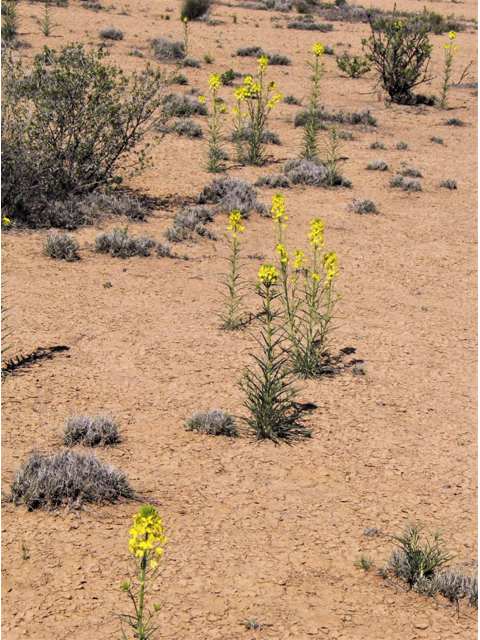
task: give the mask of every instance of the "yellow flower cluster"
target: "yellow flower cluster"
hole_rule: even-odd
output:
[[[268,58],[266,55],[262,55],[258,61],[259,62],[259,66],[258,68],[259,72],[263,72],[266,70],[268,63]]]
[[[457,35],[455,31],[453,30],[451,30],[449,34],[449,36],[450,40],[454,40],[455,39]]]
[[[303,252],[299,250],[295,250],[294,253],[295,258],[294,265],[294,269],[298,270],[303,268],[307,261]]]
[[[327,286],[332,279],[332,278],[336,276],[339,272],[338,262],[336,253],[331,251],[331,252],[326,253],[323,259],[323,263],[324,267],[327,272],[326,281]]]
[[[276,105],[282,98],[282,94],[280,93],[276,93],[272,98],[268,104],[269,109],[274,109]]]
[[[316,57],[319,57],[323,55],[324,53],[324,47],[322,43],[315,43],[313,47],[313,52]]]
[[[243,87],[238,87],[240,88],[235,89],[234,94],[235,99],[239,101],[246,99],[246,98],[249,94],[249,92],[247,88]]]
[[[6,227],[10,226],[11,222],[9,218],[7,217],[3,217],[2,220],[2,227]]]
[[[212,73],[210,77],[209,82],[209,86],[211,91],[216,91],[221,86],[221,82],[219,74],[216,73]]]
[[[324,227],[323,223],[318,217],[312,221],[310,229],[310,233],[307,235],[310,239],[310,243],[313,247],[313,245],[317,245],[324,246],[324,237],[323,239]]]
[[[277,247],[277,255],[279,255],[282,263],[288,264],[289,262],[289,258],[288,253],[284,245],[282,244],[278,244]]]
[[[136,556],[143,556],[147,552],[154,549],[156,558],[162,553],[162,545],[168,540],[164,535],[164,530],[161,524],[161,519],[157,511],[154,507],[146,505],[140,508],[139,513],[133,517],[134,523],[133,527],[129,532],[131,537],[129,541],[129,551]],[[159,564],[153,558],[150,562],[153,569]],[[156,546],[155,547],[155,543],[160,543]]]
[[[275,283],[279,275],[277,271],[273,266],[269,264],[265,264],[260,268],[258,276],[260,283],[264,283],[268,287]]]
[[[280,221],[283,217],[283,221],[286,221],[288,219],[285,213],[285,204],[283,196],[278,192],[272,199],[272,206],[271,210],[273,221]]]
[[[231,222],[227,228],[229,230],[233,230],[233,237],[236,238],[238,233],[242,233],[244,230],[242,214],[237,210],[233,210],[230,214],[229,222]]]
[[[206,103],[206,99],[205,96],[199,96],[199,102],[203,104]]]

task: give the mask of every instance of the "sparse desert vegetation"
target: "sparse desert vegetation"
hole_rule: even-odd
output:
[[[4,0],[2,10],[2,639],[109,640],[298,638],[474,640],[477,636],[476,493],[476,252],[477,8],[471,0],[422,8],[401,1],[394,7],[363,7],[348,0],[238,0],[225,4],[202,0],[114,5],[80,0],[24,3]]]

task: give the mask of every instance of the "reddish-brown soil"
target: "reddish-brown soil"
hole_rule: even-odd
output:
[[[426,599],[353,566],[362,552],[383,565],[393,546],[389,538],[408,523],[423,522],[431,532],[440,528],[458,566],[476,559],[476,305],[477,99],[471,83],[450,88],[450,111],[429,107],[386,106],[372,90],[373,75],[356,81],[340,76],[334,57],[327,56],[321,98],[328,109],[370,110],[378,120],[378,128],[350,127],[356,139],[344,143],[344,173],[353,183],[353,190],[296,187],[283,191],[288,213],[288,246],[306,248],[309,223],[316,216],[325,222],[326,248],[337,252],[341,269],[336,288],[342,295],[332,352],[350,347],[356,351],[342,360],[363,359],[366,376],[356,375],[346,366],[335,376],[302,383],[301,400],[318,406],[307,418],[314,437],[288,446],[242,438],[209,437],[184,430],[184,419],[197,410],[220,407],[238,415],[242,410],[238,381],[257,346],[249,331],[222,332],[212,311],[219,309],[218,279],[228,248],[222,236],[228,218],[219,215],[211,226],[220,239],[179,245],[190,261],[151,257],[121,260],[95,254],[91,249],[98,227],[73,232],[82,245],[81,262],[59,263],[41,253],[46,231],[18,231],[4,234],[2,271],[11,309],[13,355],[64,344],[70,348],[3,377],[2,488],[7,493],[15,471],[33,449],[57,450],[65,418],[76,412],[114,412],[122,426],[123,443],[95,453],[125,471],[144,502],[157,504],[169,538],[162,560],[164,571],[152,598],[162,605],[156,637],[183,640],[259,638],[343,638],[347,640],[475,639],[477,611],[462,604],[459,613],[445,600]],[[2,638],[101,640],[120,638],[119,620],[110,612],[129,612],[129,602],[119,589],[128,568],[128,533],[137,502],[52,513],[5,504],[2,522]],[[315,40],[358,54],[369,27],[362,24],[335,23],[335,31],[325,34],[274,28],[274,15],[285,25],[285,15],[233,6],[215,5],[213,14],[222,24],[191,23],[190,52],[200,59],[209,51],[216,63],[185,71],[191,85],[207,91],[209,74],[233,68],[244,73],[255,68],[255,59],[230,57],[240,45],[255,44],[290,55],[293,66],[268,68],[281,93],[307,98],[310,72],[306,64]],[[183,38],[178,5],[162,0],[135,2],[95,14],[74,1],[65,9],[53,7],[54,38],[41,37],[34,16],[42,16],[43,5],[20,3],[21,37],[34,45],[24,52],[30,58],[45,43],[56,48],[72,40],[98,44],[98,29],[112,25],[125,31],[124,40],[111,46],[111,59],[130,73],[152,58],[148,40],[158,35]],[[153,149],[155,166],[130,184],[148,195],[180,201],[194,196],[213,178],[203,170],[207,143],[169,135]],[[277,172],[283,161],[297,154],[302,133],[291,124],[298,107],[281,103],[272,115],[269,127],[280,135],[283,145],[269,149],[277,161],[263,168],[231,168],[229,174],[253,181],[261,174]],[[272,221],[252,213],[243,233],[244,255],[261,254],[267,262],[276,260]],[[476,78],[476,33],[471,24],[458,36],[453,78],[456,83],[471,58],[470,82]],[[146,222],[130,224],[129,231],[161,239],[179,206],[154,209]],[[411,195],[387,186],[403,162],[421,169],[423,191]],[[433,36],[432,82],[421,91],[438,93],[446,34]],[[436,2],[427,6],[441,13],[476,17],[476,4]],[[346,209],[352,198],[372,197],[381,214],[360,216]],[[388,173],[366,171],[365,165],[380,157],[389,163]],[[254,279],[262,260],[246,258],[245,274]],[[260,631],[247,630],[242,621],[255,617],[263,624]],[[455,192],[438,187],[447,177],[458,181]],[[127,55],[133,44],[144,49],[145,60]],[[444,126],[446,117],[460,117],[465,127]],[[401,9],[422,10],[422,2],[403,1]],[[365,537],[366,527],[378,526],[381,537]],[[233,108],[232,90],[224,87],[220,93]],[[260,189],[260,197],[269,204],[274,190]],[[99,225],[104,230],[124,223],[109,219]],[[259,305],[253,292],[244,307],[254,309]],[[375,139],[385,143],[387,149],[369,149]],[[444,146],[430,142],[431,135],[444,138]],[[394,148],[399,139],[409,144],[405,151]],[[159,16],[173,7],[169,23]]]

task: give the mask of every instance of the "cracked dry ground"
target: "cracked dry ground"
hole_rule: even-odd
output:
[[[125,470],[144,501],[157,504],[169,537],[155,599],[162,604],[158,637],[178,640],[276,638],[343,638],[348,640],[475,639],[477,611],[462,605],[459,616],[445,600],[426,599],[352,566],[363,552],[382,565],[393,547],[389,538],[409,522],[423,522],[431,531],[440,528],[459,566],[476,558],[476,95],[466,86],[451,88],[452,110],[446,114],[434,108],[386,107],[371,92],[372,79],[349,80],[341,77],[331,57],[321,86],[327,107],[351,111],[369,108],[380,124],[376,130],[354,127],[355,140],[346,142],[344,174],[353,181],[354,191],[295,187],[284,192],[289,217],[288,244],[305,248],[310,219],[319,215],[325,223],[326,249],[337,251],[341,268],[337,286],[342,295],[333,352],[349,347],[365,364],[366,376],[355,376],[347,366],[333,377],[303,383],[300,398],[317,406],[307,419],[314,436],[291,446],[186,433],[182,421],[197,409],[220,407],[236,414],[242,410],[238,382],[256,344],[249,332],[222,333],[211,311],[218,308],[218,276],[228,249],[222,236],[227,216],[217,216],[212,226],[220,240],[185,244],[190,261],[150,258],[112,259],[89,251],[98,229],[86,228],[74,233],[84,247],[81,261],[69,265],[45,258],[41,249],[46,231],[6,233],[2,269],[10,298],[13,352],[27,354],[40,347],[66,345],[70,349],[32,364],[3,379],[2,488],[7,492],[15,470],[33,448],[56,450],[65,418],[75,412],[114,412],[122,426],[122,444],[95,451],[99,458]],[[136,502],[51,513],[3,504],[2,639],[101,640],[120,638],[118,621],[110,611],[125,612],[129,606],[119,587],[126,577],[128,531]],[[210,70],[248,72],[253,62],[229,57],[241,44],[261,43],[267,51],[280,48],[294,61],[286,76],[277,66],[268,71],[283,94],[308,95],[305,59],[314,41],[351,43],[355,53],[368,30],[364,24],[335,23],[335,32],[321,35],[273,28],[269,12],[216,4],[213,16],[225,22],[218,27],[193,24],[190,38],[197,58],[214,51],[215,67],[187,70],[191,85],[206,90]],[[130,15],[90,13],[73,0],[66,10],[56,9],[57,47],[113,23],[125,31],[125,40],[112,46],[111,59],[129,71],[146,63],[127,55],[132,43],[143,45],[149,59],[148,39],[160,34],[181,38],[182,26],[176,18],[168,24],[150,17],[169,5],[155,0],[147,17],[137,2],[130,3]],[[130,184],[155,198],[193,198],[212,178],[203,170],[205,143],[169,135],[154,151],[155,167]],[[271,220],[251,214],[243,236],[245,256],[260,254],[267,261],[276,259]],[[301,134],[290,123],[297,108],[282,103],[273,114],[270,128],[278,132],[284,145],[270,149],[278,162],[295,155]],[[385,186],[402,162],[422,169],[423,192],[408,195]],[[174,206],[152,210],[147,222],[130,224],[129,232],[160,238],[177,210]],[[19,4],[26,38],[35,46],[25,54],[32,56],[42,44],[31,14],[41,14],[41,6]],[[476,33],[470,29],[458,36],[458,70],[476,55]],[[379,216],[359,216],[346,209],[352,197],[371,197],[380,209]],[[250,180],[278,170],[274,164],[258,169],[235,167],[229,174]],[[437,11],[477,15],[474,4],[434,4]],[[433,71],[440,74],[445,36],[431,36],[434,47]],[[366,164],[383,156],[392,168],[387,174],[365,171]],[[468,125],[457,129],[443,125],[446,115],[457,115]],[[262,261],[246,257],[246,274],[253,279]],[[260,631],[247,630],[241,621],[255,617],[263,624]],[[457,192],[437,187],[445,177],[458,180]],[[369,525],[381,529],[378,539],[363,536]],[[445,138],[443,148],[428,141],[433,134]],[[262,188],[260,197],[269,204],[274,191]],[[378,139],[388,146],[383,152],[368,147]],[[407,152],[394,149],[398,139],[409,143]],[[120,223],[106,219],[100,227],[109,230]],[[417,2],[402,2],[402,9],[417,10]],[[22,559],[22,543],[27,546],[29,559]],[[425,91],[438,91],[438,78]],[[230,89],[222,92],[231,108]]]

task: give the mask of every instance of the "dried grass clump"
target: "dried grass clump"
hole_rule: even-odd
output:
[[[179,41],[171,41],[162,37],[156,37],[151,43],[154,53],[154,57],[158,60],[166,62],[172,62],[183,59],[185,56],[185,47],[183,42]]]
[[[238,429],[234,421],[233,417],[223,410],[217,409],[214,409],[203,412],[196,412],[193,417],[186,421],[185,428],[189,431],[195,430],[210,435],[222,435],[232,437],[238,436]]]
[[[8,498],[11,502],[26,504],[29,509],[46,508],[54,509],[66,505],[80,506],[85,503],[114,502],[121,497],[134,498],[134,491],[129,484],[125,473],[101,462],[92,453],[82,454],[72,451],[62,451],[56,454],[34,451],[28,460],[20,465],[20,469],[15,473]]]
[[[320,128],[325,128],[325,122],[336,124],[358,125],[360,124],[374,127],[377,126],[377,121],[370,113],[368,109],[363,111],[350,113],[338,112],[328,112],[322,107],[317,109],[315,116],[315,124]],[[295,115],[294,123],[294,127],[305,126],[311,116],[309,109],[305,108]]]
[[[69,234],[67,233],[61,233],[53,232],[48,234],[43,247],[44,253],[54,259],[63,260],[68,262],[72,262],[80,259],[78,252],[80,247],[78,241]]]
[[[64,445],[69,446],[73,446],[77,444],[93,447],[114,444],[120,441],[118,430],[118,425],[111,417],[104,415],[100,415],[94,418],[84,414],[70,417],[66,419],[62,440]]]
[[[368,199],[354,199],[352,204],[348,204],[348,210],[356,213],[361,214],[369,213],[378,214],[379,212],[376,206],[372,200],[367,198]]]
[[[379,141],[375,141],[370,144],[370,148],[373,149],[386,149],[385,144]]]
[[[303,16],[299,16],[287,25],[287,28],[291,29],[304,30],[313,30],[323,32],[328,32],[333,31],[334,27],[332,23],[324,23],[318,22],[310,15],[308,14]]]
[[[445,179],[440,185],[440,186],[448,189],[453,190],[457,189],[457,183],[455,180],[451,179]]]
[[[406,167],[401,171],[401,175],[408,177],[417,178],[421,178],[422,176],[421,172],[415,167]]]
[[[157,257],[172,257],[172,249],[171,245],[158,242],[156,246],[156,251]]]
[[[144,237],[135,238],[129,235],[126,230],[115,228],[112,233],[104,232],[97,235],[95,239],[95,250],[99,253],[107,253],[114,257],[118,257],[123,259],[134,256],[148,257],[151,254],[151,250],[156,246],[156,242],[152,238]]]
[[[416,179],[410,178],[406,178],[400,175],[397,175],[392,178],[390,182],[390,186],[394,188],[399,188],[405,191],[411,191],[413,192],[422,191],[422,185],[420,181]]]
[[[258,200],[258,193],[247,181],[230,177],[222,177],[213,179],[211,184],[205,187],[196,199],[197,204],[214,204],[217,211],[229,213],[235,209],[241,212],[243,217],[247,217],[252,210],[264,215],[268,215],[268,209],[265,204]]]
[[[175,122],[172,128],[174,132],[181,136],[186,136],[190,138],[203,138],[203,132],[201,126],[197,124],[194,120],[190,119],[180,119]]]
[[[119,29],[112,27],[102,29],[99,33],[99,37],[106,40],[107,39],[117,41],[122,40],[124,36],[123,32]]]
[[[469,574],[465,574],[463,570],[459,568],[449,568],[439,573],[435,574],[432,583],[433,590],[443,595],[453,602],[458,602],[462,599],[466,599],[468,605],[474,607],[478,607],[478,579],[475,575]]]
[[[163,101],[163,112],[164,116],[169,117],[187,118],[193,115],[200,115],[204,116],[207,115],[207,109],[205,104],[198,101],[198,99],[189,98],[188,96],[181,96],[174,93],[166,96]]]
[[[378,159],[367,165],[367,169],[370,170],[384,171],[388,170],[388,164],[384,160]]]
[[[396,143],[396,149],[399,150],[404,150],[408,149],[408,144],[403,141],[400,141]]]

